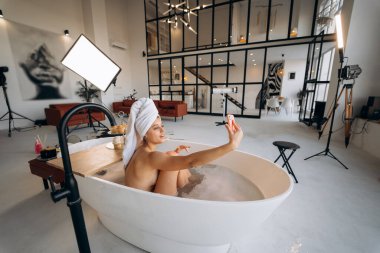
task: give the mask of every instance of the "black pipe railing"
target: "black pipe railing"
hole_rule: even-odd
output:
[[[80,253],[91,253],[85,224],[77,182],[73,174],[71,164],[67,142],[66,135],[66,128],[69,121],[73,115],[84,109],[90,110],[91,109],[95,109],[105,113],[112,126],[116,125],[115,119],[112,113],[107,109],[101,105],[93,103],[83,103],[74,107],[67,112],[65,114],[61,120],[57,129],[58,131],[59,143],[61,151],[64,169],[65,178],[64,185],[61,189],[55,190],[53,182],[50,180],[52,190],[51,195],[53,201],[57,202],[64,198],[67,198],[67,205],[70,209],[73,224],[77,242]]]

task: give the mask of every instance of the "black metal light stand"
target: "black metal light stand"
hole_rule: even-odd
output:
[[[226,109],[227,103],[226,93],[224,93],[222,94],[223,98],[223,120],[220,122],[215,122],[216,126],[219,126],[227,124],[227,122],[225,120]]]
[[[332,154],[329,147],[330,145],[331,138],[333,131],[333,126],[336,108],[337,108],[337,104],[339,88],[342,81],[341,71],[339,71],[337,88],[336,90],[334,102],[334,106],[331,119],[330,127],[329,131],[327,144],[325,150],[306,158],[303,160],[307,160],[313,157],[318,156],[328,156],[334,159],[340,163],[344,168],[348,169],[348,167],[341,162],[337,157]],[[343,65],[343,51],[339,50],[340,58],[340,69],[342,69]]]
[[[6,84],[6,80],[5,76],[3,72],[7,72],[9,68],[5,67],[1,67],[0,78],[0,85],[3,89],[4,96],[5,98],[8,111],[4,115],[0,117],[0,121],[2,121],[7,120],[7,119],[3,119],[4,117],[8,115],[8,124],[9,125],[8,132],[8,137],[11,137],[12,126],[11,126],[14,119],[25,119],[35,123],[35,121],[27,117],[13,111],[12,111],[6,89],[7,89]],[[14,114],[20,117],[21,118],[14,118],[13,115]],[[14,128],[17,130],[19,129]]]
[[[88,126],[93,128],[94,132],[98,132],[97,131],[94,124],[93,120],[97,121],[99,128],[100,126],[107,127],[99,121],[92,117],[91,112],[91,110],[87,110],[88,117],[89,121],[89,125]],[[89,88],[87,84],[87,82],[88,81],[84,80],[84,85],[85,83],[84,87],[86,96],[86,102],[89,102]]]
[[[69,121],[74,114],[86,108],[93,108],[101,111],[106,114],[112,126],[116,125],[116,122],[111,112],[101,105],[93,103],[84,103],[76,106],[71,109],[63,116],[57,129],[64,168],[64,172],[65,176],[64,185],[61,189],[55,190],[54,184],[50,178],[51,190],[51,197],[54,202],[57,202],[64,198],[67,198],[67,205],[70,209],[72,220],[80,253],[91,253],[85,224],[77,182],[73,174],[71,164],[67,142],[66,135],[66,128]]]

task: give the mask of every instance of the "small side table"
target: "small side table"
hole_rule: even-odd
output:
[[[29,161],[29,165],[31,173],[38,176],[42,178],[44,187],[45,190],[49,189],[48,180],[49,177],[51,176],[54,183],[59,183],[62,187],[64,180],[64,171],[54,167],[46,163],[46,161],[41,160],[36,158],[36,159],[31,160]]]
[[[273,142],[273,145],[277,147],[280,153],[280,154],[274,162],[275,164],[279,159],[281,157],[283,159],[284,163],[282,166],[282,169],[285,165],[290,176],[291,174],[295,180],[296,183],[298,183],[298,181],[289,163],[290,158],[292,157],[296,150],[300,148],[300,146],[296,144],[291,142],[281,141],[277,141]],[[286,156],[285,151],[287,150],[291,150],[291,152],[288,157]]]

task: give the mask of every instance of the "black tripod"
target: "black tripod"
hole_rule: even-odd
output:
[[[7,89],[6,84],[6,80],[4,74],[5,73],[0,73],[0,85],[3,89],[3,91],[7,106],[8,110],[0,119],[0,121],[8,120],[9,126],[8,133],[8,137],[12,137],[11,136],[12,127],[11,129],[12,121],[15,119],[25,119],[30,121],[34,123],[35,121],[27,117],[13,111],[11,109],[8,97],[6,90]],[[1,67],[1,70],[4,72],[8,71],[8,68],[6,67]],[[13,115],[14,114],[20,117],[18,118],[14,118]],[[7,116],[8,114],[8,119],[2,119]],[[18,129],[14,127],[15,130],[20,130]]]
[[[95,128],[97,127],[100,128],[104,128],[109,129],[105,125],[92,116],[91,111],[91,109],[87,109],[88,121],[87,127],[89,127],[93,128],[94,132],[95,132],[99,131]],[[98,91],[98,89],[95,90],[88,86],[87,81],[88,80],[84,80],[84,86],[83,84],[79,82],[79,83],[82,87],[81,89],[81,93],[83,93],[83,95],[87,103],[91,102],[91,97],[93,97],[94,93]],[[81,129],[78,124],[74,129],[70,130],[68,128],[66,129],[67,133],[69,133],[75,130],[80,129]],[[98,122],[98,126],[95,126],[94,122]]]
[[[225,122],[226,106],[227,102],[226,95],[225,93],[222,94],[223,98],[223,120],[220,122],[215,122],[216,126],[219,126],[227,124],[226,120]]]
[[[340,163],[344,168],[348,169],[348,167],[346,166],[337,158],[331,153],[329,148],[332,134],[333,132],[333,126],[337,102],[338,98],[338,94],[340,85],[342,83],[341,70],[339,73],[339,79],[338,81],[336,93],[335,92],[334,106],[332,114],[329,132],[327,144],[325,150],[322,151],[316,154],[306,158],[303,160],[307,160],[313,157],[318,156],[328,156],[334,159]],[[341,59],[340,65],[340,69],[342,69],[343,65],[343,59]]]

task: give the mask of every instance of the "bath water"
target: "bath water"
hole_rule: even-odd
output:
[[[226,167],[209,164],[190,170],[193,175],[190,179],[190,183],[181,189],[180,188],[178,196],[185,198],[219,201],[250,201],[264,199],[263,195],[256,185],[246,178]]]

